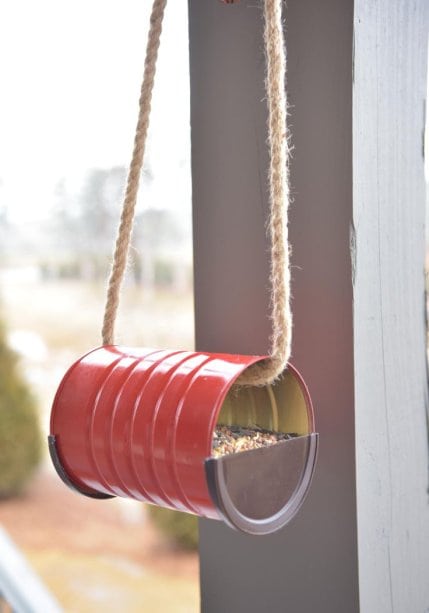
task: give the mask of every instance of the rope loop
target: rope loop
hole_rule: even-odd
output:
[[[272,334],[270,340],[270,354],[267,359],[247,369],[238,381],[239,385],[265,385],[274,381],[285,370],[291,351],[292,319],[290,304],[290,273],[287,220],[289,198],[288,167],[289,154],[286,122],[287,104],[285,86],[286,61],[282,21],[282,10],[283,0],[264,0],[264,35],[266,62],[266,77],[265,82],[268,112],[269,180],[270,213],[268,226],[271,246],[271,268],[270,272],[271,294],[271,312]],[[155,73],[163,19],[167,0],[154,0],[151,14],[143,80],[139,104],[139,112],[130,167],[108,285],[102,332],[102,341],[104,345],[114,344],[114,330],[118,307],[121,286],[125,271],[131,236],[136,202],[146,143]]]

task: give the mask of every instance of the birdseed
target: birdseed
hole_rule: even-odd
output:
[[[290,433],[276,432],[255,426],[244,427],[236,425],[226,425],[218,424],[213,434],[212,451],[212,456],[216,457],[270,446],[279,442],[290,439],[298,435],[294,433]]]

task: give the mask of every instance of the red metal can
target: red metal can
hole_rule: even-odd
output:
[[[313,410],[306,386],[297,371],[290,365],[282,383],[264,388],[237,388],[233,384],[243,371],[264,357],[196,352],[140,349],[106,346],[92,351],[80,359],[68,370],[59,387],[52,408],[50,431],[51,454],[60,476],[73,488],[86,495],[97,497],[123,496],[216,519],[225,518],[225,512],[210,484],[208,475],[213,474],[212,443],[213,433],[220,416],[223,423],[246,425],[254,424],[282,431],[292,431],[306,439],[314,432]],[[316,443],[314,438],[306,460],[314,466]]]

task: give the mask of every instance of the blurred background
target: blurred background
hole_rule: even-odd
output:
[[[131,154],[144,59],[150,2],[97,0],[68,2],[19,0],[0,4],[0,365],[0,523],[65,611],[153,611],[190,612],[199,610],[196,518],[173,512],[154,512],[138,502],[124,500],[94,501],[70,492],[57,478],[48,459],[46,441],[50,408],[55,391],[66,369],[81,355],[99,344],[106,284],[128,164]],[[124,286],[117,331],[118,344],[189,349],[193,347],[192,259],[187,2],[171,2],[166,12],[142,184],[140,191],[130,264]],[[7,564],[0,545],[0,567]]]

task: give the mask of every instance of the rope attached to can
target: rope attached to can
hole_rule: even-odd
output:
[[[290,277],[287,217],[289,198],[288,171],[288,159],[289,153],[286,126],[287,103],[285,89],[285,51],[282,21],[282,10],[283,0],[264,0],[266,71],[266,90],[268,110],[268,139],[270,158],[269,178],[270,204],[269,231],[271,246],[271,316],[272,328],[270,356],[265,360],[247,369],[237,383],[244,385],[264,385],[275,380],[286,367],[291,352],[292,316],[290,306]],[[114,344],[114,330],[119,302],[120,289],[125,271],[132,229],[140,177],[143,162],[151,105],[152,94],[163,18],[167,0],[154,0],[151,15],[144,74],[139,104],[139,113],[126,189],[108,286],[102,332],[103,345]]]
[[[120,290],[125,272],[134,218],[136,204],[148,130],[153,88],[163,19],[167,0],[154,0],[150,20],[150,26],[147,45],[143,80],[141,88],[139,103],[139,112],[134,141],[134,146],[128,174],[125,194],[109,280],[104,315],[102,331],[102,339],[103,345],[114,345],[114,331],[119,303]]]
[[[271,247],[270,265],[271,299],[271,316],[272,332],[269,358],[247,369],[237,383],[251,385],[263,385],[273,382],[285,369],[291,353],[292,323],[292,314],[290,306],[290,270],[288,236],[289,178],[288,160],[289,156],[288,137],[286,122],[287,106],[285,76],[286,72],[286,58],[282,19],[282,10],[283,0],[264,0],[264,14],[265,22],[264,35],[266,62],[266,77],[265,82],[268,112],[269,176],[270,214],[268,225]]]

